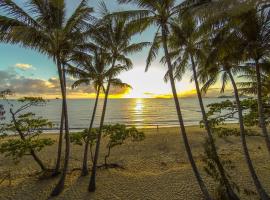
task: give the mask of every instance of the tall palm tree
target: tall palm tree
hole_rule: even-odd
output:
[[[89,192],[94,192],[96,188],[96,170],[99,156],[99,152],[101,140],[102,133],[105,117],[109,95],[110,90],[112,86],[121,87],[131,87],[127,84],[122,82],[120,79],[116,78],[119,74],[123,71],[129,70],[131,68],[129,66],[112,64],[108,70],[107,69],[106,75],[107,81],[106,79],[107,85],[107,86],[105,90],[105,95],[104,100],[101,117],[98,133],[97,137],[97,141],[94,156],[93,163],[90,180],[88,188]]]
[[[175,61],[173,65],[175,69],[175,78],[181,80],[184,73],[189,66],[193,74],[193,79],[195,83],[195,86],[203,119],[203,121],[213,153],[214,153],[215,159],[221,178],[225,185],[227,192],[227,199],[240,199],[234,192],[218,155],[217,150],[212,132],[205,109],[203,101],[197,73],[197,68],[199,64],[199,60],[205,57],[203,49],[203,43],[209,39],[202,34],[197,21],[188,11],[184,14],[175,19],[175,22],[171,24],[172,30],[169,40],[169,46],[171,49],[171,56]]]
[[[96,188],[96,170],[99,154],[100,145],[102,130],[104,122],[109,94],[111,86],[122,82],[118,79],[114,78],[120,73],[125,70],[129,70],[132,66],[132,62],[127,56],[133,53],[140,51],[145,47],[149,45],[149,42],[132,43],[131,40],[133,36],[139,32],[133,24],[130,24],[127,17],[112,16],[106,6],[104,2],[102,2],[101,5],[103,17],[100,22],[97,26],[96,30],[91,36],[93,43],[102,48],[105,52],[109,54],[111,59],[111,66],[108,71],[109,77],[107,81],[107,85],[105,93],[105,97],[103,107],[100,124],[94,157],[94,160],[88,189],[90,192],[94,192]]]
[[[270,20],[269,16],[270,12],[269,9],[263,9],[257,5],[257,1],[247,1],[249,2],[244,2],[239,6],[245,6],[246,9],[239,13],[230,16],[230,20],[228,24],[225,28],[231,31],[228,35],[228,40],[233,37],[237,38],[241,43],[239,47],[245,54],[246,59],[251,59],[253,62],[255,67],[257,82],[257,87],[258,111],[259,117],[260,127],[264,136],[267,148],[270,154],[270,138],[265,121],[262,90],[262,76],[261,78],[263,60],[269,55],[270,43],[270,36],[269,38],[270,30]]]
[[[79,61],[77,62],[81,62],[77,67],[69,66],[68,71],[68,73],[72,75],[73,77],[78,79],[78,80],[74,82],[72,87],[75,88],[83,84],[90,85],[95,89],[96,93],[95,103],[94,106],[90,123],[87,137],[84,149],[83,160],[82,170],[81,175],[85,177],[88,173],[87,161],[88,159],[89,144],[94,121],[95,120],[96,112],[100,94],[104,89],[104,85],[106,81],[110,75],[107,67],[110,59],[108,54],[104,53],[102,49],[95,48],[93,51],[93,55],[83,62]],[[119,81],[119,86],[127,86],[125,85],[121,85]]]
[[[49,56],[56,63],[58,72],[62,95],[65,126],[65,139],[66,143],[65,154],[65,158],[63,172],[58,183],[52,193],[52,196],[58,195],[63,189],[68,168],[70,149],[68,115],[67,110],[66,91],[64,82],[65,76],[65,69],[63,66],[63,62],[65,59],[66,51],[72,49],[77,44],[83,43],[87,36],[86,32],[89,26],[89,23],[92,18],[91,13],[94,9],[87,7],[87,0],[82,0],[70,18],[66,19],[66,5],[64,0],[52,0],[48,1],[40,0],[27,0],[27,11],[19,6],[13,0],[0,0],[0,8],[7,16],[0,15],[0,31],[2,32],[0,40],[7,43],[18,44],[24,47],[31,48]]]
[[[72,45],[71,45],[67,48],[63,50],[62,61],[61,60],[63,70],[64,70],[71,65],[68,63],[75,63],[79,64],[76,62],[86,60],[90,56],[85,52],[82,50],[89,50],[87,49],[92,47],[92,46],[84,43],[80,44],[76,44],[76,43]],[[60,174],[60,169],[62,150],[63,136],[64,122],[65,118],[64,114],[64,110],[63,103],[62,104],[62,111],[60,123],[60,131],[58,143],[57,157],[56,162],[55,168],[53,173],[52,176],[56,176]],[[64,75],[63,77],[65,88],[66,86],[66,77],[65,73],[62,74]]]
[[[149,55],[147,59],[147,63],[146,70],[147,71],[151,63],[156,56],[161,45],[163,46],[164,54],[168,69],[168,74],[171,86],[176,109],[179,122],[187,154],[196,178],[205,199],[211,199],[210,195],[202,179],[193,157],[186,132],[183,119],[180,105],[175,84],[173,72],[173,67],[168,48],[168,36],[170,32],[169,25],[172,21],[173,17],[181,12],[182,4],[177,5],[176,0],[165,0],[161,1],[145,0],[117,0],[121,3],[133,3],[137,5],[140,9],[139,10],[125,11],[118,14],[129,16],[130,18],[135,20],[134,24],[138,24],[143,30],[151,25],[156,25],[157,29],[152,46],[150,49]]]
[[[234,75],[238,73],[241,69],[238,62],[242,62],[242,54],[235,50],[233,50],[237,48],[237,41],[233,40],[231,43],[225,42],[220,42],[218,46],[212,51],[208,59],[208,63],[204,69],[200,72],[201,78],[205,83],[202,90],[206,91],[211,85],[215,84],[217,80],[221,77],[222,85],[221,92],[224,92],[227,83],[230,79],[233,89],[235,98],[238,111],[238,117],[240,129],[240,133],[244,154],[248,168],[252,178],[257,191],[259,195],[262,200],[269,200],[270,198],[266,192],[259,179],[254,168],[249,152],[246,141],[245,126],[244,127],[243,113],[240,101],[239,92],[236,83],[234,79]]]

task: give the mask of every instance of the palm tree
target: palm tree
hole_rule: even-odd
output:
[[[171,24],[172,30],[169,40],[169,45],[171,49],[171,58],[175,59],[173,65],[175,69],[175,78],[181,80],[183,75],[187,68],[191,65],[191,69],[193,73],[193,79],[195,83],[196,90],[203,119],[204,126],[207,132],[210,145],[214,154],[216,163],[223,182],[224,182],[227,192],[227,199],[240,199],[233,190],[231,185],[226,175],[225,171],[218,155],[212,132],[205,109],[199,84],[198,76],[197,72],[197,68],[199,64],[199,60],[205,57],[205,53],[202,48],[203,44],[208,38],[201,34],[201,30],[196,21],[189,12],[185,12],[185,14],[180,16],[176,18],[174,23]]]
[[[81,175],[85,177],[88,173],[87,161],[88,159],[89,144],[94,121],[95,119],[96,111],[99,99],[100,93],[104,88],[105,81],[108,80],[108,76],[110,75],[107,68],[109,59],[108,54],[104,53],[102,49],[95,48],[93,51],[93,55],[83,62],[81,61],[77,61],[82,63],[76,67],[70,66],[69,65],[68,72],[70,74],[79,80],[75,81],[72,87],[75,88],[82,84],[91,85],[95,89],[96,93],[95,103],[94,106],[90,123],[87,137],[84,150],[83,158],[83,162]],[[120,86],[124,86],[126,85],[122,85]]]
[[[224,42],[220,41],[218,46],[215,46],[215,48],[210,54],[206,65],[207,67],[201,70],[200,74],[201,78],[205,84],[202,90],[206,92],[209,87],[217,82],[218,78],[221,77],[222,85],[221,92],[224,92],[227,82],[230,80],[233,87],[236,103],[238,111],[238,117],[240,129],[240,133],[244,154],[247,164],[250,173],[257,191],[259,195],[262,200],[269,200],[270,198],[263,187],[257,175],[252,162],[247,145],[246,141],[246,137],[243,117],[243,113],[240,101],[239,92],[236,83],[234,79],[234,75],[238,73],[241,69],[241,66],[239,66],[239,62],[242,62],[242,53],[234,49],[238,49],[237,45],[237,41],[233,40],[230,44],[228,41]]]
[[[230,21],[225,28],[231,27],[231,32],[228,36],[228,40],[233,37],[237,38],[241,43],[239,47],[245,54],[246,59],[251,59],[254,64],[256,73],[258,108],[260,127],[264,136],[267,148],[270,154],[270,138],[267,129],[265,121],[263,101],[262,86],[262,75],[261,77],[263,61],[269,55],[270,43],[270,36],[269,38],[270,30],[270,20],[269,16],[270,12],[268,8],[264,9],[259,6],[257,6],[257,2],[252,1],[250,2],[244,2],[239,6],[245,6],[246,9],[239,13],[230,16]]]
[[[77,44],[83,43],[87,36],[87,30],[89,26],[89,22],[92,18],[91,13],[94,9],[87,7],[87,0],[82,0],[70,18],[66,19],[66,6],[64,0],[52,0],[48,1],[40,0],[28,0],[28,4],[27,11],[17,5],[16,3],[11,0],[0,0],[0,7],[7,16],[0,15],[0,31],[2,32],[0,40],[7,43],[18,44],[24,47],[31,48],[49,56],[56,63],[59,77],[63,102],[63,106],[65,126],[65,141],[66,146],[65,151],[65,156],[63,172],[58,183],[52,193],[52,196],[58,195],[63,189],[68,168],[70,147],[69,136],[69,129],[67,107],[65,83],[64,84],[65,74],[65,69],[63,63],[68,50],[72,49]]]
[[[257,77],[254,68],[247,66],[240,76],[239,77],[245,80],[241,82],[238,82],[239,88],[240,86],[239,92],[242,94],[247,94],[256,95],[257,93]],[[270,64],[268,60],[265,61],[261,63],[262,67],[261,75],[262,89],[262,96],[265,97],[269,97],[270,95],[270,75],[269,77],[270,71]],[[252,63],[248,63],[251,65],[252,65]]]
[[[132,36],[138,33],[138,31],[134,25],[130,24],[127,17],[112,16],[108,10],[104,2],[101,3],[102,12],[104,16],[100,21],[97,26],[96,31],[90,36],[95,44],[103,49],[106,53],[110,55],[111,61],[111,66],[107,73],[109,74],[107,82],[107,86],[105,92],[105,96],[101,118],[100,124],[94,157],[94,160],[88,189],[90,192],[94,192],[96,188],[96,172],[97,164],[99,153],[101,137],[106,111],[108,98],[111,86],[112,85],[122,85],[121,81],[115,77],[120,73],[125,70],[129,70],[132,66],[132,62],[127,56],[133,53],[140,51],[145,47],[149,45],[149,42],[131,43]]]
[[[141,27],[142,31],[151,25],[157,25],[157,31],[155,35],[154,40],[150,49],[149,55],[147,59],[147,63],[146,70],[147,71],[150,65],[153,60],[157,55],[161,44],[163,45],[164,54],[168,69],[168,74],[171,86],[176,109],[179,122],[187,154],[197,181],[203,194],[205,199],[211,199],[210,195],[202,179],[195,162],[193,157],[187,136],[179,101],[175,84],[174,79],[173,71],[173,67],[168,48],[168,36],[170,32],[168,25],[172,22],[173,17],[180,13],[183,6],[182,4],[176,5],[176,0],[165,0],[161,1],[145,0],[117,0],[121,3],[133,3],[137,5],[141,9],[137,10],[127,11],[119,13],[123,16],[129,16],[130,18],[135,20],[133,24],[137,24]]]

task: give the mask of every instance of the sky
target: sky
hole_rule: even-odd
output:
[[[17,95],[17,97],[26,96],[40,96],[46,98],[59,98],[60,96],[59,82],[57,78],[57,72],[56,67],[52,60],[45,56],[35,51],[21,47],[17,45],[6,44],[0,43],[0,91],[9,88],[13,90]],[[112,88],[110,98],[172,98],[170,84],[164,82],[163,78],[166,71],[166,66],[158,62],[163,53],[160,49],[160,54],[156,61],[154,61],[149,70],[145,74],[145,63],[148,50],[147,48],[142,51],[131,56],[134,66],[132,70],[122,73],[119,77],[122,81],[132,86],[132,89],[122,88]],[[74,80],[72,78],[68,78],[67,82],[68,88],[67,93],[69,98],[95,98],[95,90],[90,86],[82,86],[74,90],[70,88]],[[176,83],[178,95],[185,97],[191,97],[195,96],[194,83],[190,83],[191,73],[187,72],[182,81]],[[128,9],[133,9],[135,5],[119,5],[116,0],[103,0],[111,11],[116,11]],[[136,36],[133,40],[134,42],[143,41],[151,41],[155,32],[155,27],[152,27],[140,35]],[[67,12],[69,16],[79,3],[79,0],[66,0],[67,4]],[[94,7],[95,15],[98,15],[99,0],[89,0],[89,6]],[[25,5],[26,0],[13,0],[21,6]],[[209,96],[217,96],[215,87],[209,94]]]

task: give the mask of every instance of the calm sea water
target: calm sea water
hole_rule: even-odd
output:
[[[105,124],[123,123],[130,126],[143,127],[155,127],[158,125],[159,127],[178,126],[178,122],[173,99],[109,99],[105,120]],[[68,100],[69,121],[71,129],[78,129],[87,128],[89,125],[90,118],[94,104],[94,100],[85,99],[81,100]],[[180,100],[185,125],[198,125],[202,117],[201,116],[198,100],[195,98],[184,98]],[[33,107],[30,111],[35,113],[39,116],[46,118],[53,122],[56,130],[59,127],[61,111],[61,100],[50,100],[45,107]],[[97,111],[96,119],[94,125],[96,128],[99,124],[102,108],[103,100],[101,98]],[[205,105],[212,103],[224,101],[224,99],[216,98],[205,98],[204,101]],[[19,103],[13,100],[12,103],[17,107]],[[7,120],[10,118],[7,114]]]

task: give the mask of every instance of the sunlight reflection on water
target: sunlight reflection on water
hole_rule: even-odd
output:
[[[108,107],[105,119],[106,124],[122,123],[130,126],[143,127],[169,126],[178,126],[178,123],[173,99],[110,99],[108,102]],[[92,109],[94,104],[94,100],[84,99],[79,100],[68,100],[69,118],[70,128],[75,129],[81,129],[89,126],[89,120],[92,113]],[[180,102],[185,123],[185,125],[198,125],[201,119],[200,109],[196,98],[182,98]],[[61,107],[61,100],[50,100],[48,104],[44,107],[37,107],[32,109],[31,112],[33,112],[40,116],[47,118],[54,123],[56,128],[59,127]],[[94,126],[98,127],[100,119],[100,114],[102,109],[103,99],[100,99],[97,110],[96,120],[95,121]],[[224,99],[216,98],[204,98],[205,105],[212,103],[224,101]],[[15,100],[13,105],[17,105]]]

